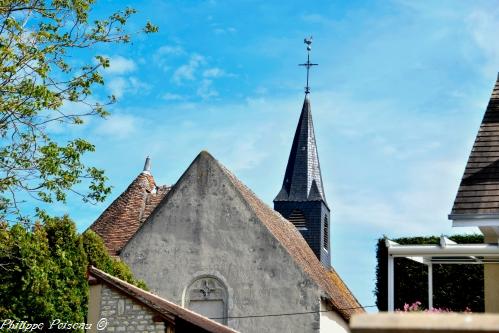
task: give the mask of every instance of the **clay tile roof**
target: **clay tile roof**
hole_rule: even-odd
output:
[[[497,80],[470,155],[454,203],[449,219],[459,218],[459,215],[482,214],[499,214],[499,75]]]
[[[103,238],[105,244],[108,250],[111,255],[118,255],[121,250],[128,241],[136,232],[149,215],[169,191],[170,187],[164,186],[158,187],[155,183],[154,178],[147,172],[142,172],[133,181],[123,193],[116,199],[111,204],[89,228]]]
[[[326,294],[333,307],[345,320],[349,320],[352,314],[365,312],[362,307],[335,271],[326,269],[319,261],[310,247],[297,229],[287,220],[260,200],[255,194],[222,165],[217,161],[218,165],[223,169],[248,204],[262,222],[274,236],[284,247],[297,263]]]
[[[89,269],[89,279],[93,278],[102,281],[126,294],[133,299],[143,304],[147,307],[165,317],[165,318],[169,318],[173,315],[176,319],[179,318],[184,321],[210,332],[215,333],[237,333],[237,331],[199,314],[177,305],[156,295],[139,288],[104,272],[92,266]]]

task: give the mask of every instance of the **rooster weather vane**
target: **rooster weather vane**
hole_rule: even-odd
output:
[[[299,66],[305,66],[307,70],[307,75],[306,82],[305,93],[306,95],[310,93],[309,80],[309,75],[310,67],[315,66],[319,65],[318,64],[312,63],[310,61],[310,54],[312,41],[313,39],[311,35],[309,38],[306,38],[305,37],[304,42],[307,46],[307,62],[303,64],[299,64]]]

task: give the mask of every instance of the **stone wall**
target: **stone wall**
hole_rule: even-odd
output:
[[[499,265],[495,264],[484,264],[484,288],[485,308],[485,312],[490,313],[499,313],[499,284],[496,282],[499,281]],[[492,235],[488,232],[482,228],[481,229],[485,236],[484,243],[497,244],[499,239],[497,235]]]
[[[164,322],[154,322],[153,319],[155,313],[141,304],[131,299],[119,292],[103,284],[101,295],[100,314],[100,318],[105,318],[109,321],[106,329],[100,332],[117,332],[164,333],[166,330]]]

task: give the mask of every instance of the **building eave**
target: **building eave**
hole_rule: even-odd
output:
[[[452,227],[492,227],[499,226],[499,214],[485,214],[449,214],[448,216],[449,220],[452,220]]]

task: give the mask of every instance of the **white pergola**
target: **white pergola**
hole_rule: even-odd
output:
[[[428,266],[428,308],[433,309],[433,273],[432,264],[482,264],[499,263],[499,244],[458,244],[443,236],[441,236],[439,245],[401,245],[388,239],[385,236],[385,242],[388,252],[388,311],[394,311],[394,259],[398,257],[407,258]]]

